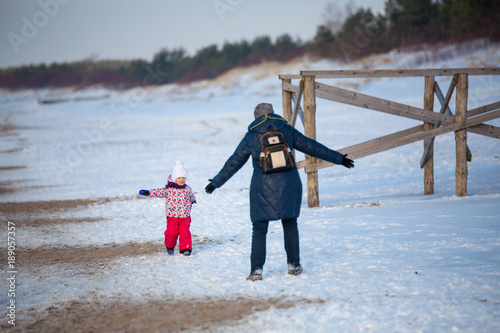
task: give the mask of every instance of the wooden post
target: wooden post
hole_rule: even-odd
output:
[[[283,111],[283,117],[290,123],[292,116],[292,92],[287,91],[284,89],[282,89],[282,93]],[[291,79],[282,79],[282,86],[286,84],[291,84]]]
[[[455,131],[456,151],[456,196],[467,196],[467,178],[468,174],[467,159],[467,129],[463,129]],[[455,121],[458,122],[465,121],[467,117],[468,87],[468,74],[458,74],[456,93],[456,106]]]
[[[428,153],[428,157],[427,161],[424,166],[424,194],[427,195],[434,194],[434,175],[433,144],[431,141],[430,146]],[[434,104],[434,98],[435,80],[434,76],[426,76],[425,79],[424,102],[424,109],[432,111]],[[430,130],[434,128],[434,124],[432,123],[424,122],[424,131]],[[428,140],[424,140],[424,150],[427,145],[430,139],[426,139]]]
[[[316,113],[315,76],[303,76],[304,84],[304,126],[305,136],[310,138],[316,140],[316,121],[315,117]],[[316,171],[307,174],[308,204],[309,207],[319,207],[318,173]],[[317,163],[316,158],[311,157],[306,155],[306,165],[311,165]]]

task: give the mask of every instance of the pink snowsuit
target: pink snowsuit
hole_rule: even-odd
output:
[[[182,186],[180,186],[173,182],[171,176],[169,176],[167,185],[165,187],[151,190],[149,196],[152,197],[166,198],[166,204],[165,209],[166,213],[167,225],[166,229],[164,233],[165,237],[164,245],[168,248],[174,248],[177,242],[177,238],[179,237],[179,252],[186,250],[192,251],[192,239],[190,231],[191,218],[190,213],[193,203],[195,203],[196,199],[190,186],[186,184]]]

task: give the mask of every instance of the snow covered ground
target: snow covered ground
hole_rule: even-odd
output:
[[[280,222],[271,222],[268,237],[268,253],[262,282],[248,282],[251,229],[248,196],[251,168],[250,162],[224,186],[208,196],[203,189],[231,155],[253,118],[253,109],[259,102],[270,102],[281,114],[281,83],[276,74],[293,74],[304,68],[337,69],[342,64],[304,59],[287,65],[263,66],[230,72],[220,79],[183,86],[174,85],[118,91],[96,88],[79,91],[48,91],[0,92],[0,118],[4,132],[0,137],[0,183],[17,189],[0,196],[0,202],[17,202],[86,199],[109,199],[81,208],[48,213],[40,218],[84,219],[78,223],[51,224],[43,227],[16,225],[17,248],[36,249],[97,246],[154,242],[162,245],[165,222],[163,199],[140,198],[137,191],[163,186],[176,160],[181,158],[189,172],[188,184],[194,189],[198,204],[192,210],[193,256],[187,257],[159,252],[148,255],[116,258],[103,269],[85,272],[69,263],[38,267],[36,271],[19,269],[15,298],[18,305],[18,323],[31,318],[22,311],[30,308],[45,309],[69,301],[115,300],[140,301],[166,298],[187,299],[255,297],[260,299],[285,298],[297,302],[295,307],[257,312],[231,325],[211,327],[211,331],[250,332],[261,330],[271,332],[500,332],[500,141],[470,133],[467,141],[474,158],[469,165],[468,197],[455,197],[455,156],[453,132],[435,139],[435,195],[423,196],[423,171],[418,167],[423,149],[421,142],[358,160],[354,169],[336,167],[319,170],[320,208],[308,208],[305,193],[299,222],[303,275],[288,277]],[[418,124],[419,122],[317,99],[317,140],[336,150]],[[500,45],[480,45],[466,51],[390,53],[349,65],[353,68],[420,68],[496,66],[500,63]],[[398,78],[371,80],[330,80],[325,82],[415,106],[423,106],[423,78]],[[469,109],[500,100],[500,76],[470,77]],[[7,320],[8,286],[6,262],[0,275],[2,325]],[[108,96],[100,100],[38,105],[38,97],[71,98],[89,96]],[[451,78],[442,77],[437,80],[445,92]],[[2,215],[2,233],[7,234],[7,218]],[[4,254],[7,250],[6,237],[0,245]],[[489,123],[500,126],[500,118]],[[307,179],[301,171],[304,187]]]

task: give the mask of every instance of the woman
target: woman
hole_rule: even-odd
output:
[[[254,113],[255,120],[249,125],[248,131],[234,152],[217,175],[212,179],[205,189],[209,195],[226,182],[245,164],[249,157],[252,157],[253,167],[253,173],[250,188],[250,215],[253,226],[251,260],[251,271],[247,279],[253,281],[262,280],[262,271],[266,256],[266,238],[269,220],[281,220],[284,232],[284,244],[287,255],[288,273],[294,275],[302,274],[302,267],[300,263],[299,236],[297,224],[302,198],[302,185],[295,163],[290,170],[272,173],[263,173],[260,163],[260,156],[262,149],[261,137],[268,132],[279,132],[283,135],[286,145],[291,149],[295,149],[314,157],[350,168],[354,166],[353,161],[341,154],[305,136],[291,126],[280,115],[275,115],[271,103],[261,103],[255,108]]]

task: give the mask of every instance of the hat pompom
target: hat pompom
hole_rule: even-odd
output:
[[[172,171],[171,176],[173,181],[174,181],[178,178],[182,178],[181,177],[187,178],[188,173],[187,172],[183,165],[182,161],[177,159],[176,164]]]

